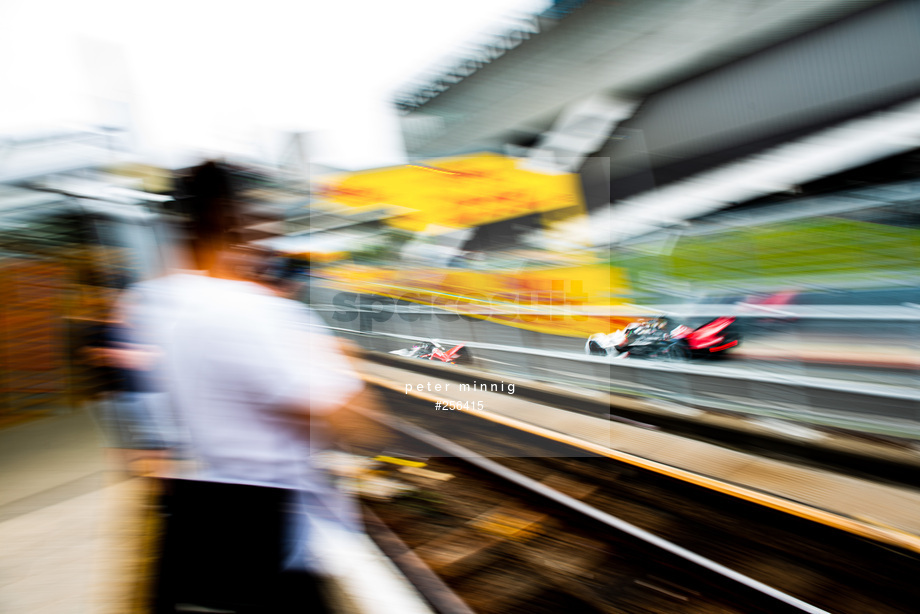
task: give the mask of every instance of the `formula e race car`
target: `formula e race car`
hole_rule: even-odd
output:
[[[473,360],[468,348],[463,344],[459,344],[449,349],[436,340],[417,342],[410,348],[395,350],[388,353],[411,358],[416,358],[437,361],[451,364],[468,365],[472,364]]]
[[[654,319],[642,319],[628,324],[625,328],[609,334],[598,333],[590,336],[585,345],[585,351],[587,355],[679,360],[719,356],[740,344],[741,340],[739,325],[734,317],[718,317],[696,328],[683,324],[674,324],[667,316]]]

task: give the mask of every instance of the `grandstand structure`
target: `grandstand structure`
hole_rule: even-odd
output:
[[[796,197],[848,188],[851,175],[886,160],[904,171],[889,180],[910,180],[920,136],[920,4],[914,0],[846,0],[755,2],[704,0],[693,3],[587,0],[580,2],[554,2],[549,9],[488,40],[474,52],[424,74],[395,98],[409,158],[422,159],[488,150],[531,159],[537,165],[580,172],[591,220],[589,241],[596,246],[619,247],[678,230],[718,212]],[[891,202],[870,201],[867,208]]]

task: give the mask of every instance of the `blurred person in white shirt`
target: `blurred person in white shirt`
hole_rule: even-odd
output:
[[[310,516],[328,516],[346,524],[353,522],[347,501],[337,494],[312,457],[328,445],[325,434],[361,435],[353,409],[366,403],[367,392],[342,352],[338,341],[321,330],[318,319],[306,307],[254,278],[252,256],[242,243],[245,212],[235,193],[232,175],[223,165],[207,163],[195,169],[187,185],[189,210],[188,238],[196,269],[137,284],[126,297],[123,311],[139,342],[158,358],[150,373],[165,389],[184,461],[164,477],[162,503],[163,537],[153,590],[153,608],[156,613],[176,611],[180,603],[245,612],[325,611],[308,549]]]

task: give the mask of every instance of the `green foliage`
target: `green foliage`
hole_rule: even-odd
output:
[[[360,264],[379,265],[391,264],[397,262],[402,248],[414,235],[409,232],[397,229],[388,229],[382,234],[370,238],[367,244],[360,249],[352,252],[352,257],[355,262]]]
[[[641,286],[643,279],[655,278],[664,281],[707,284],[757,282],[776,282],[780,285],[819,279],[824,280],[842,275],[870,279],[880,274],[915,272],[920,256],[920,230],[835,218],[826,217],[754,227],[740,228],[710,234],[681,237],[669,252],[658,254],[639,250],[629,253],[615,253],[611,255],[611,264],[628,270],[634,286]]]

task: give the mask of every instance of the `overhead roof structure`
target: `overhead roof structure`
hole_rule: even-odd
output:
[[[510,43],[482,51],[475,61],[450,68],[421,89],[425,95],[400,99],[406,146],[413,156],[447,155],[487,147],[581,171],[594,220],[592,237],[597,245],[613,244],[754,198],[919,147],[917,128],[920,118],[920,2],[909,0],[786,0],[770,3],[704,0],[694,3],[588,0],[570,4],[559,15],[534,17],[526,36],[509,34]]]
[[[450,155],[483,146],[532,141],[551,128],[557,117],[573,102],[599,93],[628,105],[678,81],[746,55],[874,4],[879,0],[781,0],[768,3],[732,0],[703,0],[695,2],[667,2],[588,0],[566,13],[531,17],[476,53],[423,78],[398,95],[396,104],[403,114],[402,123],[409,155],[420,157]]]
[[[73,131],[24,137],[10,137],[0,138],[0,183],[20,182],[46,175],[77,171],[122,161],[128,158],[126,153],[111,146],[113,136],[102,132]]]

